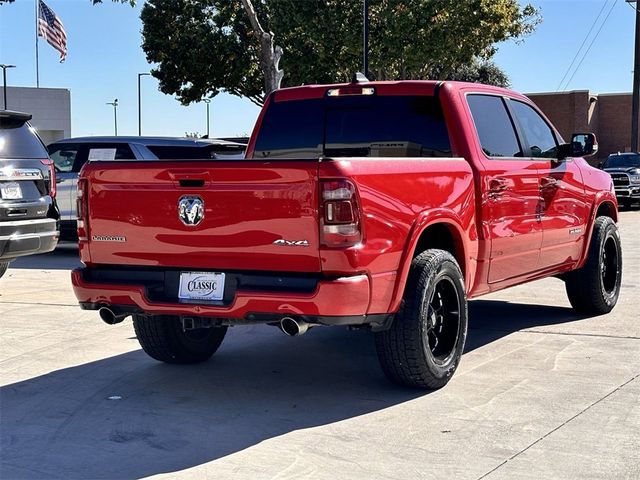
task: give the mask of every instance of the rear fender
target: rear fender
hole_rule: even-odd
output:
[[[414,257],[419,253],[416,249],[423,233],[426,229],[438,224],[443,224],[450,230],[453,239],[455,251],[454,255],[459,264],[465,278],[465,289],[469,291],[475,268],[471,268],[473,263],[467,260],[471,249],[460,220],[454,211],[444,208],[428,210],[420,214],[413,226],[401,261],[397,280],[389,311],[396,312],[399,308],[408,278],[409,270]]]

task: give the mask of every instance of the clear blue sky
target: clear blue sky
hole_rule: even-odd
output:
[[[106,1],[103,5],[92,6],[88,0],[47,0],[47,4],[58,14],[66,28],[69,49],[67,61],[60,65],[57,52],[45,42],[40,41],[40,72],[41,86],[71,89],[72,107],[72,135],[113,134],[112,108],[104,104],[118,97],[119,134],[137,134],[137,73],[150,69],[141,50],[141,23],[139,15],[143,0],[135,8]],[[624,0],[575,0],[532,0],[533,4],[541,9],[543,22],[533,34],[520,43],[510,42],[500,44],[495,61],[510,75],[513,89],[525,92],[555,91],[566,69],[573,58],[599,11],[607,4],[599,23],[590,34],[592,38],[612,4],[613,9],[586,59],[568,86],[568,90],[587,89],[597,93],[630,91],[632,87],[634,11]],[[35,86],[34,22],[34,0],[17,0],[12,4],[0,6],[0,62],[18,65],[8,72],[8,85]],[[173,98],[158,92],[156,80],[151,77],[143,77],[143,134],[181,136],[188,132],[206,133],[206,112],[204,103],[183,107]],[[220,95],[211,102],[212,122],[212,136],[230,136],[250,133],[259,111],[250,101],[227,95]],[[210,61],[215,62],[213,51]]]

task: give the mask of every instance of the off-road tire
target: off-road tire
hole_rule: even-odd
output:
[[[450,380],[460,362],[466,339],[468,324],[467,302],[462,273],[454,257],[445,250],[431,249],[416,256],[412,262],[400,310],[396,315],[390,329],[375,333],[375,344],[379,360],[384,373],[391,381],[404,386],[431,389],[441,388]],[[437,358],[431,348],[429,334],[431,303],[436,293],[442,288],[447,289],[448,304],[454,305],[457,310],[457,318],[448,322],[449,328],[458,323],[454,340],[451,332],[447,337],[447,341],[451,348],[446,350],[445,358]],[[443,281],[442,287],[436,287]]]
[[[8,268],[9,262],[0,262],[0,278],[5,274]]]
[[[595,219],[587,260],[583,267],[564,276],[567,295],[572,306],[577,312],[594,315],[606,314],[610,312],[616,304],[619,296],[622,272],[622,256],[620,236],[616,224],[611,218],[602,216]]]
[[[150,357],[163,362],[175,364],[190,364],[203,362],[209,359],[219,348],[225,336],[227,330],[227,326],[184,331],[179,317],[171,316],[157,316],[133,315],[133,322],[136,335],[142,348]]]

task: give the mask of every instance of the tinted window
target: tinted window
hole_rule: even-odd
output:
[[[503,100],[499,97],[495,96],[479,95],[469,95],[467,98],[472,115],[483,151],[489,156],[496,157],[522,157],[522,151],[517,138],[514,127]]]
[[[605,168],[621,168],[640,167],[640,155],[610,155],[606,161],[604,165]]]
[[[6,117],[0,117],[0,158],[36,158],[40,159],[47,158],[47,153],[45,148],[40,140],[30,126],[23,121]]]
[[[108,143],[92,144],[87,144],[88,148],[88,160],[104,161],[123,160],[132,160],[136,158],[128,144]]]
[[[77,144],[71,144],[64,143],[60,144],[52,144],[47,147],[49,151],[49,155],[54,162],[57,171],[64,172],[71,172],[73,168],[78,152],[80,146]]]
[[[254,158],[316,158],[320,156],[407,157],[451,156],[448,133],[439,102],[436,98],[423,96],[354,96],[346,97],[277,102],[271,104],[264,118],[256,144]]]
[[[157,158],[162,160],[169,159],[208,159],[212,158],[211,148],[193,145],[194,146],[167,146],[163,145],[159,146],[149,145],[145,145]]]
[[[557,146],[554,132],[538,112],[529,105],[519,101],[510,101],[516,116],[525,136],[530,149],[530,157],[551,158],[557,158]]]

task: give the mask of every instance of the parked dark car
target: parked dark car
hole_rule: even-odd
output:
[[[59,237],[58,224],[59,214],[54,200],[55,194],[55,174],[53,164],[43,143],[28,122],[32,118],[29,114],[4,110],[0,110],[0,277],[6,272],[9,262],[20,256],[51,251],[55,248]]]
[[[76,201],[78,172],[87,161],[153,160],[180,160],[209,159],[232,160],[244,158],[246,144],[220,139],[198,139],[192,138],[103,136],[105,137],[86,137],[70,138],[51,143],[47,148],[56,168],[58,187],[57,203],[61,213],[61,240],[77,241]]]
[[[614,185],[617,199],[619,204],[626,207],[630,207],[632,203],[640,201],[640,153],[634,152],[611,154],[602,165],[602,169],[611,175]]]

